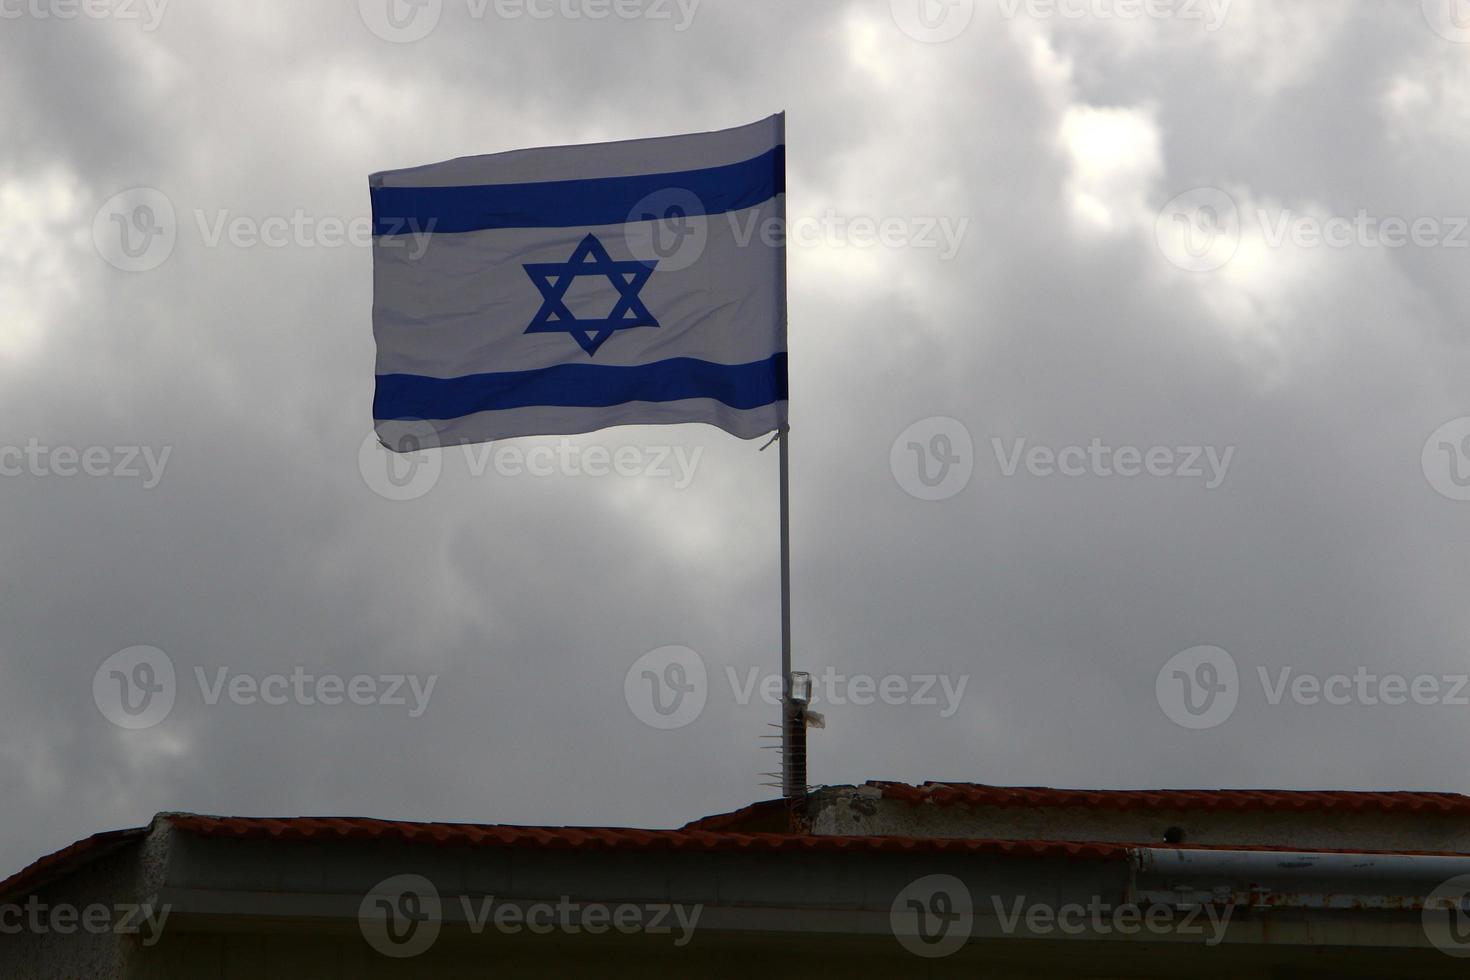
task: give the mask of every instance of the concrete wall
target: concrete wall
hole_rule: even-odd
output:
[[[0,906],[19,907],[25,921],[20,933],[0,935],[0,978],[7,980],[53,980],[59,978],[107,978],[128,976],[141,949],[141,936],[73,927],[71,932],[55,931],[49,913],[61,908],[75,910],[78,917],[91,907],[106,907],[111,925],[127,924],[128,906],[140,904],[161,890],[166,874],[171,830],[160,823],[152,833],[51,882],[30,895],[12,895],[0,900]],[[46,924],[40,931],[30,925],[29,906],[34,903],[46,911]]]

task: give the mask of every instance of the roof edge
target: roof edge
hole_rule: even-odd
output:
[[[1389,812],[1470,816],[1470,796],[1441,792],[1399,791],[1348,791],[1232,789],[1069,790],[1044,787],[1008,787],[974,783],[927,782],[917,785],[874,779],[855,787],[829,787],[914,804],[1008,807],[1076,807],[1093,809],[1207,811],[1287,811],[1323,813]]]
[[[83,839],[41,858],[0,882],[0,901],[32,893],[38,889],[145,838],[151,833],[158,820],[156,817],[148,826],[102,832]]]

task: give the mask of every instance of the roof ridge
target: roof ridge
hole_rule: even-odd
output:
[[[885,780],[871,780],[854,790],[876,792],[884,798],[903,800],[910,803],[955,804],[978,806],[1094,806],[1124,809],[1160,809],[1205,810],[1228,808],[1246,810],[1435,810],[1446,813],[1470,814],[1470,796],[1442,791],[1394,790],[1210,789],[1066,789],[1037,786],[1009,787],[978,783],[927,782],[917,785]]]

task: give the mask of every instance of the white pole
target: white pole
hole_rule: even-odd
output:
[[[791,646],[790,533],[789,490],[789,427],[783,427],[779,434],[780,559],[781,565],[782,651],[783,699],[790,699],[790,674],[792,669]]]
[[[792,642],[789,472],[789,425],[782,425],[777,435],[779,442],[780,557],[781,571],[781,665],[783,694],[781,708],[782,783],[783,795],[790,800],[804,797],[806,791],[805,718],[800,707],[792,701]],[[780,282],[781,316],[784,338],[787,313],[787,269],[783,242],[779,272]],[[777,197],[778,213],[782,227],[786,227],[786,196],[782,194]],[[781,146],[785,146],[785,113],[778,116],[778,139]]]
[[[781,566],[781,611],[782,729],[782,790],[785,799],[801,799],[806,793],[805,719],[799,706],[792,701],[792,648],[789,464],[789,426],[783,426],[779,433],[780,562]]]

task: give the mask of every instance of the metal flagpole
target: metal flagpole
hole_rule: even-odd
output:
[[[783,700],[790,699],[791,649],[790,533],[789,494],[789,426],[783,426],[779,433],[779,472],[781,592],[782,615],[781,632],[781,666],[783,679]]]
[[[778,736],[781,756],[780,771],[763,774],[780,779],[774,785],[780,788],[785,799],[799,803],[806,794],[806,729],[810,715],[806,710],[810,700],[810,681],[806,674],[792,673],[792,656],[789,461],[789,426],[783,424],[762,448],[762,452],[773,443],[778,443],[781,619],[781,650],[780,661],[782,682],[781,717]]]
[[[779,442],[779,532],[780,536],[782,717],[781,722],[781,785],[783,796],[789,800],[804,800],[807,788],[806,748],[807,706],[811,695],[809,678],[802,677],[802,689],[797,691],[792,669],[792,635],[789,466],[789,424],[783,424],[775,435]],[[782,334],[785,335],[787,292],[784,241],[780,269]],[[782,229],[786,227],[786,207],[784,193],[777,196],[777,207]],[[785,117],[783,113],[778,116],[779,144],[785,146]]]
[[[783,682],[782,715],[782,793],[787,800],[801,800],[805,796],[807,784],[806,747],[806,706],[810,697],[810,691],[793,691],[792,648],[789,466],[789,426],[783,426],[779,432],[779,465],[781,597],[781,666]]]

